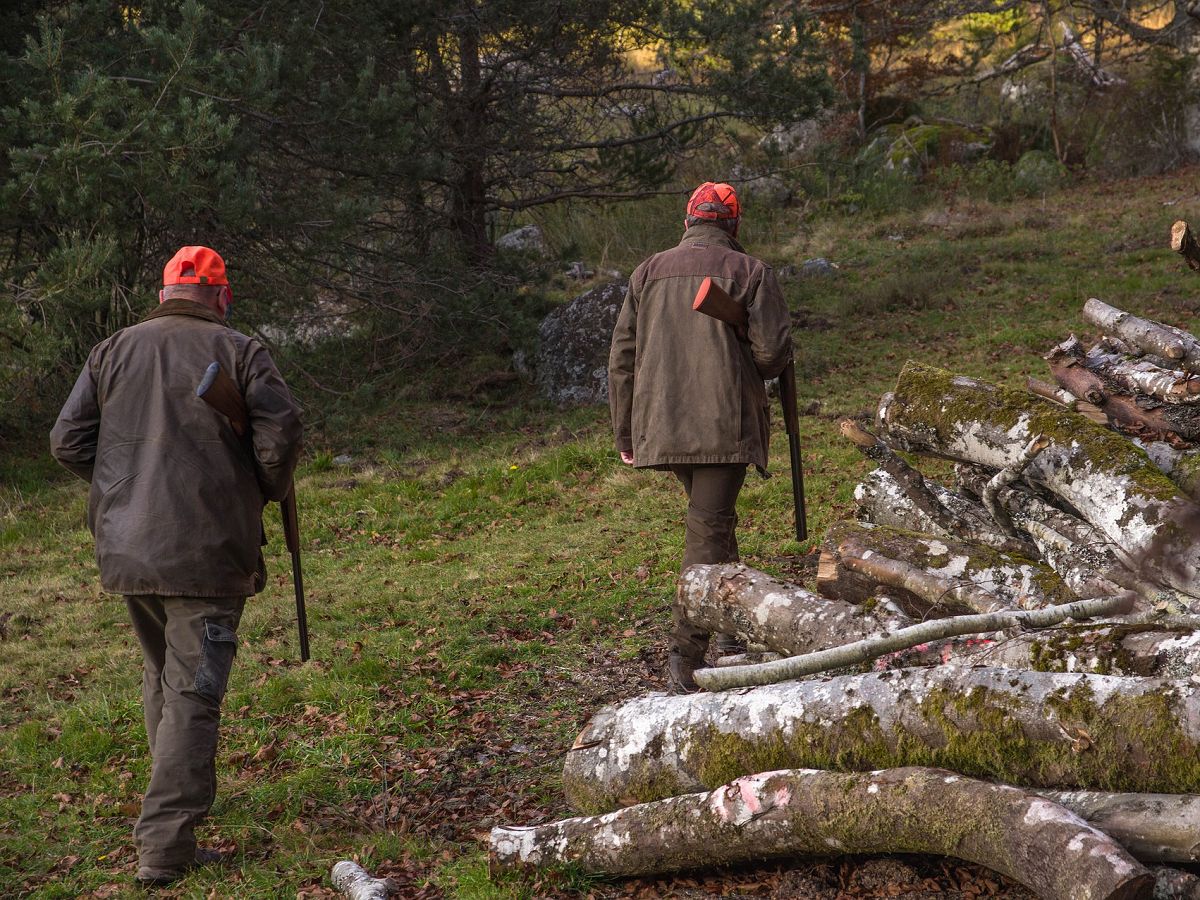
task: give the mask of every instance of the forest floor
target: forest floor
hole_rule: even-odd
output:
[[[612,453],[606,410],[554,411],[521,387],[456,401],[398,403],[367,418],[322,419],[298,474],[313,661],[299,664],[288,565],[276,516],[268,516],[270,585],[248,605],[225,711],[219,760],[219,797],[202,839],[234,852],[231,866],[196,872],[160,897],[327,897],[331,863],[348,856],[396,882],[401,897],[927,897],[1030,896],[982,868],[929,859],[828,860],[669,879],[616,882],[488,876],[485,836],[494,823],[529,824],[569,815],[559,784],[563,752],[599,705],[662,687],[665,629],[682,542],[682,494],[669,476],[623,468]],[[1046,371],[1040,355],[1071,332],[1087,330],[1079,312],[1088,296],[1190,328],[1200,306],[1200,282],[1166,247],[1172,220],[1200,216],[1195,170],[1155,178],[1079,186],[1046,198],[999,205],[958,199],[882,217],[852,216],[805,221],[799,211],[781,211],[758,236],[748,216],[744,242],[778,266],[822,255],[839,265],[835,275],[784,283],[795,317],[802,418],[811,541],[793,542],[785,441],[776,422],[770,481],[751,477],[741,498],[739,540],[748,565],[799,580],[809,579],[824,528],[852,510],[852,490],[866,463],[836,435],[839,418],[869,414],[908,357],[1014,385]],[[85,489],[43,458],[3,461],[0,512],[0,896],[134,897],[131,828],[149,769],[139,698],[140,658],[119,599],[100,594],[84,517]]]

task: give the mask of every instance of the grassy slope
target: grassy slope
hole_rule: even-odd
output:
[[[489,881],[480,836],[490,824],[565,813],[558,787],[559,755],[597,704],[653,685],[681,541],[681,492],[666,476],[625,470],[613,459],[604,411],[554,412],[527,397],[507,408],[415,405],[365,424],[359,436],[325,437],[327,453],[314,453],[299,476],[315,663],[297,666],[286,563],[277,522],[270,520],[272,584],[248,609],[229,696],[219,768],[222,788],[206,838],[238,850],[233,870],[194,874],[174,892],[181,896],[319,896],[330,863],[352,853],[400,878],[415,895],[426,882],[463,898],[539,894],[545,886]],[[956,203],[882,219],[862,217],[806,224],[788,212],[743,235],[751,249],[779,264],[823,254],[842,267],[834,279],[789,282],[786,288],[799,316],[801,400],[821,400],[821,414],[803,419],[811,533],[846,513],[862,462],[835,438],[838,417],[868,412],[908,356],[1011,383],[1043,371],[1038,354],[1082,324],[1078,311],[1087,295],[1186,326],[1200,307],[1195,283],[1165,249],[1170,221],[1196,213],[1195,171],[1178,176],[1089,187],[1010,207]],[[122,894],[134,862],[128,830],[148,771],[138,696],[138,656],[119,601],[99,594],[84,521],[84,490],[39,461],[12,467],[0,497],[0,893],[61,897]],[[801,549],[789,540],[788,479],[750,480],[742,498],[740,539],[747,563],[779,572]],[[579,249],[593,262],[628,267],[674,232],[677,209],[654,205],[605,213],[588,230],[621,240]],[[330,454],[348,450],[363,462],[349,468],[330,465]],[[785,472],[786,441],[776,434],[772,465]]]

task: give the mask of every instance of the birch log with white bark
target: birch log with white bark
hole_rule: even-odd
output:
[[[1102,343],[1087,350],[1081,359],[1083,365],[1125,392],[1131,394],[1143,394],[1167,403],[1180,404],[1191,404],[1200,403],[1200,378],[1177,368],[1165,368],[1145,357],[1133,358],[1114,352]]]
[[[1182,493],[1194,500],[1200,501],[1200,448],[1180,448],[1161,441],[1143,442],[1135,439],[1134,443],[1143,448],[1155,465],[1175,483]]]
[[[1083,600],[1037,610],[1002,610],[992,613],[942,618],[915,624],[887,635],[797,656],[751,665],[699,669],[694,673],[698,685],[705,690],[718,691],[769,684],[801,678],[817,673],[858,665],[892,653],[951,637],[965,635],[986,635],[1012,628],[1036,629],[1049,627],[1069,620],[1111,615],[1127,611],[1131,606],[1131,599],[1123,596]],[[892,565],[906,565],[889,560]]]
[[[1197,599],[1200,594],[1200,504],[1179,495],[1176,486],[1154,466],[1144,452],[1116,434],[1030,395],[909,361],[901,372],[895,392],[886,396],[878,414],[892,446],[1001,469],[1017,461],[1034,434],[1044,434],[1052,443],[1026,469],[1026,479],[1044,486],[1104,534],[1131,569],[1153,582],[1167,585]]]
[[[858,605],[826,599],[797,586],[778,581],[763,573],[740,564],[692,565],[681,575],[676,599],[692,623],[713,633],[733,634],[746,642],[764,645],[770,649],[791,655],[888,633],[912,623],[910,618],[888,604],[879,604],[869,611]]]
[[[1144,353],[1155,355],[1172,361],[1188,372],[1200,373],[1200,340],[1186,331],[1155,321],[1141,318],[1111,306],[1095,298],[1090,298],[1084,306],[1083,315],[1086,320]]]
[[[803,770],[773,771],[741,777],[714,790],[632,806],[606,815],[583,817],[527,828],[499,827],[490,832],[490,862],[493,869],[574,866],[589,874],[643,875],[785,857],[855,853],[920,853],[954,857],[983,865],[1029,887],[1042,896],[1072,900],[1110,900],[1149,897],[1155,878],[1113,839],[1057,803],[1025,790],[966,778],[944,770],[912,767],[858,774]]]
[[[741,775],[781,768],[870,769],[907,765],[934,765],[975,776],[1031,786],[1173,793],[1200,792],[1200,686],[1195,681],[1021,671],[1001,668],[942,666],[779,683],[743,691],[672,696],[654,694],[601,709],[581,732],[565,761],[562,785],[574,810],[591,813],[717,786]]]
[[[858,604],[874,597],[880,584],[904,590],[884,592],[901,603],[911,615],[923,616],[933,607],[943,607],[946,612],[965,610],[983,612],[1012,608],[1032,608],[1068,602],[1078,598],[1053,570],[1029,558],[1006,554],[978,544],[844,519],[828,529],[818,567],[816,587],[823,596]],[[876,557],[905,563],[919,572],[913,584],[880,579],[849,560],[868,561]]]
[[[331,881],[334,887],[349,900],[387,900],[390,893],[390,885],[387,880],[374,878],[358,864],[349,860],[343,860],[334,865],[331,874]]]

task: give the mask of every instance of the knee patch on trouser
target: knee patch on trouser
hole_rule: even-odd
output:
[[[228,681],[237,646],[236,632],[230,628],[205,618],[203,643],[194,681],[194,689],[196,693],[216,704],[220,704],[226,691]]]

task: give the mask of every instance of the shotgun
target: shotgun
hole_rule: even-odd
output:
[[[789,441],[790,461],[792,480],[796,540],[801,543],[807,539],[806,509],[798,418],[794,360],[790,360],[779,377],[779,390],[785,426]],[[693,310],[708,315],[733,327],[740,340],[748,340],[748,313],[744,306],[738,303],[710,277],[705,277],[693,301]]]
[[[242,438],[249,438],[249,418],[245,401],[232,378],[222,370],[219,363],[214,361],[207,368],[203,378],[196,390],[196,395],[216,411],[228,419],[235,433]],[[291,557],[294,590],[295,594],[301,661],[309,661],[309,644],[303,583],[300,556],[298,514],[294,481],[289,484],[287,495],[280,502],[281,515],[286,545]]]

